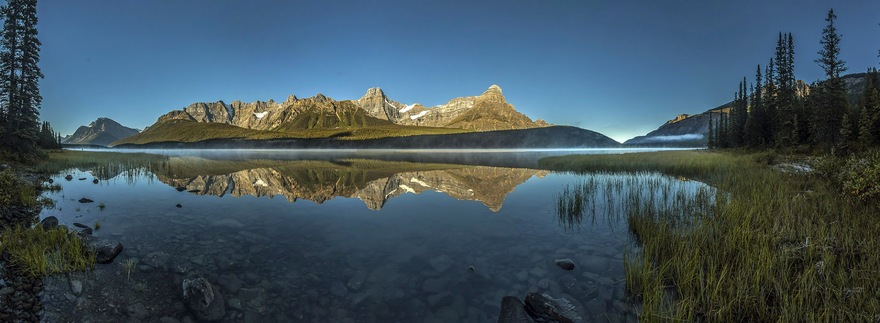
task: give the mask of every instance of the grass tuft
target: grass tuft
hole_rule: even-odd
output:
[[[42,225],[38,225],[33,228],[29,228],[21,226],[5,227],[0,235],[0,243],[11,256],[11,262],[19,267],[26,273],[35,277],[40,277],[44,275],[86,270],[94,267],[95,261],[95,255],[75,233],[63,227],[47,230],[43,229]]]

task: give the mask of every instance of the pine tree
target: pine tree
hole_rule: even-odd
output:
[[[4,144],[7,148],[19,153],[30,153],[35,150],[39,140],[39,109],[42,99],[39,92],[39,81],[43,75],[38,65],[39,61],[39,52],[41,44],[37,37],[36,0],[9,0],[5,7],[0,8],[0,16],[4,18],[2,35],[0,33],[0,87],[0,104],[3,115],[2,122],[5,123],[3,136]]]
[[[746,144],[751,147],[756,147],[761,146],[765,143],[764,140],[765,135],[763,133],[765,126],[766,119],[764,113],[762,93],[763,82],[761,66],[758,64],[755,76],[755,86],[752,87],[750,96],[752,103],[747,117],[745,133]]]
[[[779,33],[776,51],[776,69],[777,91],[776,96],[777,130],[775,134],[776,142],[777,146],[789,146],[795,142],[791,134],[795,133],[794,126],[794,119],[796,118],[794,81],[793,70],[793,39],[790,33],[786,35]]]
[[[775,69],[774,70],[775,63],[773,58],[771,58],[765,70],[765,84],[764,88],[765,92],[765,96],[763,100],[764,110],[764,127],[763,131],[764,137],[763,141],[769,144],[775,142],[775,134],[777,126],[777,93],[776,82],[774,77]]]
[[[716,148],[715,139],[714,127],[714,123],[711,110],[708,113],[709,120],[708,135],[708,140],[707,147],[711,149]]]
[[[865,87],[861,97],[861,108],[859,120],[859,141],[861,145],[867,147],[880,145],[880,74],[875,67],[874,69],[869,69],[865,77]]]
[[[827,78],[820,86],[816,94],[819,96],[815,102],[817,105],[814,111],[813,126],[817,143],[831,149],[840,139],[841,129],[844,114],[846,114],[848,104],[844,84],[839,75],[846,70],[845,62],[839,58],[841,35],[837,32],[834,22],[837,17],[831,8],[825,20],[828,24],[823,30],[823,35],[821,41],[822,49],[817,53],[821,56],[816,61],[822,68]]]

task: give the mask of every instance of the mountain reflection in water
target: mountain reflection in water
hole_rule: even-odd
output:
[[[500,210],[506,196],[518,186],[533,176],[544,177],[548,171],[521,168],[404,162],[361,159],[314,160],[214,160],[198,157],[171,157],[164,163],[160,164],[154,172],[160,181],[173,187],[199,195],[228,196],[240,197],[245,196],[267,197],[283,196],[292,203],[300,199],[310,200],[320,204],[336,197],[358,198],[370,209],[379,210],[392,198],[408,193],[419,194],[426,191],[440,192],[459,200],[479,201],[495,213]]]

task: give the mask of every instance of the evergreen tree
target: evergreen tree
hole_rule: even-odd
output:
[[[821,41],[822,48],[818,53],[821,57],[815,61],[822,67],[827,79],[819,86],[814,113],[813,123],[814,137],[818,144],[830,149],[840,140],[841,128],[848,104],[844,84],[839,75],[846,70],[844,61],[839,58],[841,35],[837,32],[834,22],[837,17],[831,8],[825,20],[828,24],[823,30],[823,35]]]
[[[775,69],[774,59],[771,58],[765,70],[764,77],[765,75],[764,98],[762,101],[764,108],[764,127],[763,131],[764,137],[763,141],[769,144],[775,142],[775,134],[777,126],[777,93],[776,82],[774,77]]]
[[[711,149],[712,148],[716,148],[715,139],[714,127],[714,123],[712,114],[711,109],[708,113],[709,120],[708,135],[708,140],[707,147]]]
[[[880,74],[876,68],[869,70],[865,77],[865,87],[861,97],[860,107],[861,107],[859,122],[859,140],[860,144],[866,147],[880,145]]]
[[[751,107],[750,107],[746,124],[745,134],[746,144],[751,147],[757,147],[765,145],[765,136],[764,132],[766,119],[763,103],[762,93],[763,83],[761,66],[758,64],[755,76],[755,85],[751,89]]]
[[[796,141],[791,137],[794,132],[794,119],[796,118],[795,103],[796,96],[794,86],[795,82],[793,72],[793,41],[791,34],[785,35],[779,32],[776,51],[776,72],[777,88],[776,96],[777,130],[775,134],[776,142],[777,146],[789,146]]]
[[[37,37],[36,0],[9,0],[5,7],[0,8],[0,16],[4,18],[2,35],[0,33],[0,87],[0,105],[2,109],[4,127],[3,140],[6,147],[18,153],[30,153],[35,150],[39,142],[39,109],[42,99],[39,92],[39,81],[43,75],[38,65],[39,61],[39,52],[41,44]]]

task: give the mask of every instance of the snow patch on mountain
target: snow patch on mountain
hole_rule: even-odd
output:
[[[430,187],[430,185],[429,185],[423,181],[420,180],[414,177],[412,178],[411,178],[410,182],[419,184],[420,185],[424,187]]]
[[[415,104],[410,104],[412,105],[406,105],[406,107],[402,109],[399,110],[400,113],[404,113],[411,110],[415,107]]]
[[[415,115],[411,116],[410,117],[411,120],[415,120],[422,117],[428,113],[430,111],[426,110]]]
[[[257,119],[261,119],[265,117],[269,112],[267,111],[263,111],[265,112],[258,112],[260,113],[255,112],[254,115]]]
[[[407,192],[414,193],[415,193],[415,190],[408,186],[404,184],[400,184],[399,187]]]

